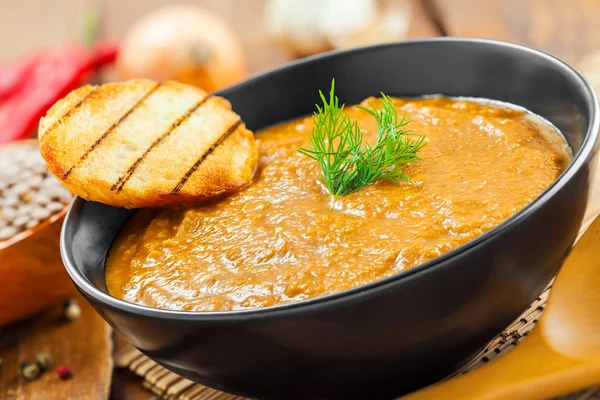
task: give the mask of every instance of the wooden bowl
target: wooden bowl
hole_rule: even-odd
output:
[[[25,318],[53,304],[67,299],[73,295],[76,291],[63,266],[59,250],[59,240],[62,223],[67,210],[67,206],[61,211],[34,227],[21,232],[6,241],[0,241],[0,297],[0,304],[11,306],[0,307],[0,326]],[[1,145],[1,149],[11,146],[22,145],[38,146],[37,140],[32,139]]]

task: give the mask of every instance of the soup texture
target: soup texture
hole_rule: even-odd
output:
[[[412,182],[395,183],[379,181],[351,194],[341,197],[331,197],[322,182],[320,164],[297,152],[299,147],[307,146],[312,127],[311,116],[268,128],[255,134],[261,145],[258,166],[252,183],[232,195],[195,208],[182,210],[142,210],[127,223],[110,250],[106,264],[106,281],[110,294],[127,301],[165,309],[204,311],[221,311],[263,307],[300,301],[348,289],[396,274],[448,252],[490,230],[523,208],[555,181],[569,162],[571,154],[563,138],[550,126],[526,111],[478,101],[439,97],[418,99],[393,99],[400,114],[406,111],[413,133],[425,136],[427,144],[418,154],[423,160],[404,169]],[[376,125],[372,117],[354,106],[346,110],[362,126],[365,141],[373,142],[376,137]],[[371,98],[364,101],[377,104],[377,99]]]

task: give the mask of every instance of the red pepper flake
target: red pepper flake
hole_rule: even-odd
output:
[[[62,365],[63,366],[58,366],[55,370],[61,380],[68,380],[73,378],[72,372],[70,368],[66,366]]]

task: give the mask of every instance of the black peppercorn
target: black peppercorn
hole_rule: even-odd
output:
[[[50,355],[45,353],[38,353],[35,358],[35,362],[41,370],[45,372],[45,371],[49,370],[52,366],[52,359]]]

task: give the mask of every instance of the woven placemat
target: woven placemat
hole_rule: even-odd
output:
[[[185,379],[162,367],[135,349],[127,349],[116,356],[115,365],[119,368],[127,368],[137,375],[143,378],[143,386],[159,397],[168,400],[232,400],[236,399],[243,400],[244,398],[214,390]],[[497,336],[470,362],[453,375],[465,374],[504,354],[517,345],[533,328],[544,309],[551,288],[551,284],[544,291],[519,318]],[[555,399],[556,400],[600,400],[600,386],[586,390]]]

